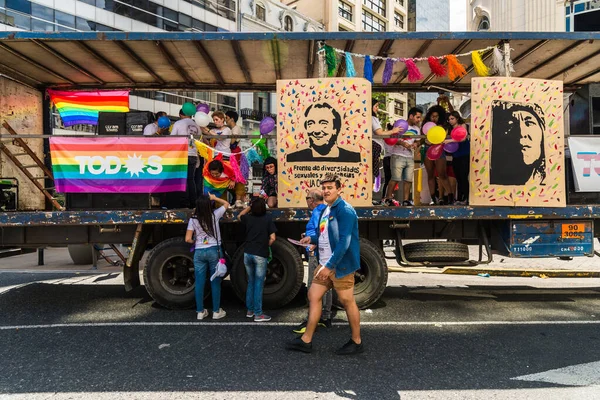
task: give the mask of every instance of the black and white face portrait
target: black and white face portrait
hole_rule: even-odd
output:
[[[524,104],[495,100],[492,102],[491,125],[490,171],[490,184],[505,185],[523,185],[531,179],[535,180],[538,185],[543,185],[546,175],[545,166],[544,135],[546,127],[543,110],[536,104]]]
[[[310,147],[323,156],[329,155],[333,147],[337,145],[337,141],[341,126],[341,118],[338,112],[327,103],[323,103],[322,105],[318,104],[309,108],[306,113],[305,128],[309,139]]]

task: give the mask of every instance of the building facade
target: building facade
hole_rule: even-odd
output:
[[[326,31],[384,32],[389,31],[407,31],[407,10],[408,0],[281,0],[288,6],[322,24]],[[392,121],[401,118],[406,118],[408,110],[407,95],[403,93],[388,93],[387,113]]]
[[[472,31],[529,31],[536,32],[565,31],[565,4],[565,0],[467,0],[467,30]]]
[[[579,0],[575,1],[567,1],[565,8],[565,28],[567,32],[588,31],[600,31],[600,0]]]
[[[60,32],[93,31],[125,31],[148,32],[171,31],[238,31],[238,13],[237,0],[53,0],[0,0],[0,30],[53,31]],[[201,101],[209,103],[213,109],[228,110],[237,110],[237,95],[230,93],[183,91],[174,92],[156,91],[137,91],[130,94],[130,109],[135,110],[156,112],[165,110],[170,116],[177,117],[182,104],[187,101]],[[60,128],[61,121],[55,114],[55,126]],[[76,130],[90,130],[90,127],[76,126]]]

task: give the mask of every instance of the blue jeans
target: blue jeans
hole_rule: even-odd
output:
[[[262,300],[264,284],[267,268],[267,263],[268,259],[263,257],[244,253],[244,260],[245,268],[247,273],[248,283],[246,295],[246,304],[247,310],[252,312],[258,316],[263,314],[262,305]]]
[[[194,256],[195,286],[196,307],[198,313],[204,311],[204,290],[206,279],[209,279],[215,271],[219,260],[219,253],[218,246],[212,246],[212,247],[200,249],[195,249]],[[211,283],[211,287],[213,310],[214,312],[218,312],[220,308],[221,286],[222,277],[216,277]],[[207,276],[207,270],[209,275]]]

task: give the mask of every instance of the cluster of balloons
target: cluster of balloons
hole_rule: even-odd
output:
[[[406,133],[409,127],[408,123],[406,120],[400,119],[394,122],[394,128],[398,128],[400,129],[397,135],[402,135]],[[384,139],[385,143],[391,146],[395,145],[398,142],[399,138],[397,137],[389,137]]]
[[[461,126],[455,127],[451,132],[451,138],[455,141],[442,144],[447,136],[445,131],[442,127],[436,126],[434,123],[430,122],[423,126],[423,132],[427,135],[427,139],[432,145],[427,149],[426,156],[431,160],[436,160],[440,158],[444,151],[448,153],[453,153],[457,151],[459,147],[459,143],[465,140],[467,136],[467,129]]]
[[[212,121],[210,114],[209,116],[210,111],[210,107],[206,104],[201,103],[194,107],[194,119],[197,125],[201,127],[207,127]]]

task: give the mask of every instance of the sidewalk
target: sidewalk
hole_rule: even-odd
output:
[[[454,274],[459,273],[471,275],[484,271],[493,275],[516,276],[529,276],[543,274],[550,276],[556,276],[555,271],[559,272],[566,277],[587,276],[595,276],[600,277],[600,257],[578,257],[568,261],[556,259],[519,259],[494,255],[494,260],[491,264],[474,267],[418,268],[402,268],[402,272],[412,272],[442,274]],[[105,260],[98,259],[98,269],[94,270],[91,265],[74,265],[71,260],[66,248],[47,248],[44,252],[45,265],[37,266],[38,258],[37,253],[33,253],[4,258],[0,258],[0,271],[57,271],[88,273],[103,272],[120,272],[122,267],[109,265]],[[478,259],[478,246],[470,246],[471,259]],[[395,260],[387,260],[390,268],[400,268]],[[103,252],[112,259],[118,259],[109,249]],[[147,252],[140,264],[144,265]],[[394,255],[390,251],[386,251],[388,256]]]

